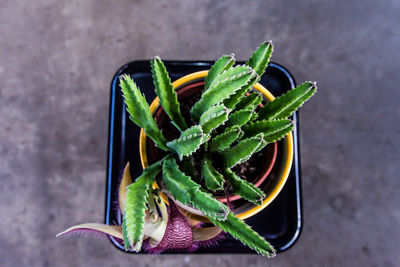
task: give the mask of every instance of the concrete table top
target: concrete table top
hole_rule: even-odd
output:
[[[76,0],[44,1],[1,0],[0,5],[0,249],[0,266],[252,266],[400,266],[400,178],[400,140],[397,136],[400,132],[400,74],[400,2],[395,0],[331,1],[327,0],[281,1],[226,1],[128,0],[112,1]],[[275,50],[272,60],[286,66],[299,81],[318,80],[318,93],[301,111],[301,149],[303,180],[304,229],[298,243],[288,251],[270,260],[253,255],[165,255],[156,257],[123,254],[108,242],[85,238],[56,239],[54,234],[73,224],[85,222],[103,222],[109,95],[110,80],[118,67],[131,60],[146,59],[158,54],[165,59],[214,59],[223,54],[234,52],[239,60],[245,60],[262,41],[274,40]]]

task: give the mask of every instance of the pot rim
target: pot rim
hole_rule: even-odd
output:
[[[275,199],[282,189],[286,182],[290,172],[293,160],[293,140],[292,131],[284,137],[284,150],[283,150],[285,162],[282,174],[279,179],[276,186],[275,186],[270,194],[264,199],[262,204],[254,207],[242,213],[236,214],[236,217],[242,219],[246,219],[258,213],[266,207]],[[208,70],[195,72],[184,76],[172,83],[174,90],[189,82],[203,78],[207,76]],[[146,135],[142,127],[140,131],[139,144],[139,149],[141,164],[144,170],[148,165],[146,150]],[[263,86],[259,83],[257,83],[252,87],[261,93],[270,101],[276,98]],[[150,109],[153,115],[159,105],[159,99],[157,96],[150,105]],[[161,197],[166,204],[168,204],[168,197],[163,193],[161,193]],[[154,181],[153,188],[159,188],[158,184]],[[195,215],[196,219],[200,220],[199,216]]]

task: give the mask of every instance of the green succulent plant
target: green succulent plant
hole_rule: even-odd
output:
[[[268,102],[260,108],[260,104],[263,100],[261,95],[251,90],[253,85],[259,81],[267,66],[273,50],[272,42],[263,42],[244,65],[235,66],[234,55],[226,55],[218,59],[208,72],[201,97],[190,110],[190,118],[185,119],[182,115],[179,102],[165,66],[158,56],[150,60],[156,94],[159,98],[162,107],[174,126],[179,130],[180,135],[177,139],[168,141],[158,127],[144,96],[133,80],[127,75],[120,76],[120,84],[130,119],[145,131],[148,137],[152,139],[158,148],[167,152],[167,156],[146,168],[141,176],[127,188],[125,207],[122,229],[125,249],[140,251],[144,235],[146,213],[155,194],[151,186],[160,172],[166,189],[173,199],[199,210],[214,224],[260,254],[271,257],[276,253],[274,248],[240,219],[224,204],[213,197],[212,192],[223,189],[224,184],[229,184],[234,193],[259,206],[265,198],[265,193],[237,175],[231,168],[250,159],[253,154],[259,152],[268,144],[278,141],[293,130],[294,125],[288,117],[316,92],[316,84],[312,82],[305,82],[274,100]],[[194,177],[196,172],[187,170],[194,169],[193,162],[186,159],[197,151],[201,151],[200,177]],[[214,159],[219,159],[223,166],[217,166]],[[203,182],[199,183],[200,178]]]
[[[259,206],[266,197],[264,192],[239,176],[234,172],[233,167],[248,160],[268,144],[278,141],[291,131],[295,125],[287,118],[317,91],[315,83],[306,82],[260,107],[264,97],[252,90],[253,85],[259,81],[267,66],[274,47],[271,42],[263,42],[244,65],[236,66],[234,56],[228,55],[220,57],[211,68],[204,80],[204,89],[200,98],[190,109],[190,118],[183,117],[178,99],[166,69],[160,58],[156,57],[151,60],[151,66],[155,89],[163,109],[180,134],[175,140],[167,140],[157,125],[144,96],[135,83],[128,75],[120,76],[120,83],[127,110],[132,121],[144,130],[147,135],[166,156],[144,169],[142,174],[135,181],[130,177],[129,162],[124,170],[119,189],[119,207],[122,214],[122,225],[107,225],[95,223],[86,223],[73,226],[58,234],[58,238],[75,233],[91,233],[111,236],[124,243],[125,249],[138,252],[144,247],[146,251],[155,253],[170,249],[194,249],[198,246],[208,245],[219,238],[222,231],[226,232],[260,254],[270,257],[276,254],[274,247],[236,216],[229,207],[216,199],[212,193],[229,185],[233,193]],[[199,226],[199,222],[183,215],[177,208],[174,201],[181,203],[201,211],[214,226]],[[159,190],[154,190],[152,186],[157,176],[161,176],[163,189],[171,199],[169,209],[161,199]],[[198,161],[195,165],[192,156],[196,152]],[[144,240],[148,241],[147,245],[143,245]]]

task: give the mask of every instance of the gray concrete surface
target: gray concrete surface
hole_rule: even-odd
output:
[[[187,1],[123,0],[115,1],[95,0],[45,1],[0,0],[0,11],[0,266],[292,266],[400,266],[400,212],[399,175],[400,143],[399,139],[400,63],[400,2],[395,0],[371,0],[239,1]],[[273,40],[276,46],[273,60],[287,66],[295,75],[298,81],[318,80],[319,92],[303,109],[301,135],[305,226],[300,240],[293,248],[271,260],[249,255],[212,255],[144,256],[123,254],[106,242],[83,238],[60,240],[54,238],[57,232],[74,223],[103,221],[104,208],[105,172],[110,79],[117,68],[127,61],[149,58],[158,54],[165,59],[214,59],[224,53],[235,52],[239,59],[246,59],[262,40]]]

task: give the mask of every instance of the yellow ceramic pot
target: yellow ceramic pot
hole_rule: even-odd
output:
[[[235,209],[238,218],[245,219],[255,215],[269,205],[278,195],[284,186],[289,175],[293,159],[293,138],[291,132],[284,137],[282,147],[279,151],[282,154],[278,156],[276,167],[275,165],[274,168],[279,168],[274,173],[278,174],[268,178],[267,179],[261,189],[265,192],[267,197],[264,199],[262,205],[256,205],[249,203],[239,208]],[[208,71],[199,71],[182,77],[174,82],[172,83],[174,89],[177,90],[191,83],[201,81],[207,76]],[[148,167],[148,160],[146,152],[146,135],[143,129],[141,129],[139,141],[139,146],[141,162],[143,168]],[[262,93],[267,100],[272,100],[276,98],[264,87],[258,83],[252,87],[256,90]],[[193,209],[188,207],[183,207],[186,211],[187,216],[191,217],[198,220],[207,222],[208,220],[206,217],[193,213]],[[150,105],[151,112],[154,114],[159,105],[159,99],[157,96]],[[168,199],[166,195],[162,193],[161,196],[164,201],[168,204]],[[153,187],[158,188],[156,181]]]

